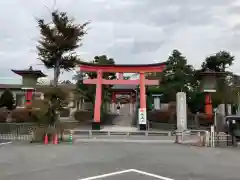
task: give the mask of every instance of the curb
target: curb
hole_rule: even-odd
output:
[[[169,144],[174,144],[174,141],[172,140],[135,140],[119,139],[75,139],[74,143],[75,142],[103,142],[118,143],[143,143],[147,144],[152,143],[159,143],[164,144],[162,143]]]

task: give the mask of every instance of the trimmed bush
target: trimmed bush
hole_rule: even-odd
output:
[[[77,120],[79,122],[86,122],[93,119],[93,112],[91,111],[76,111],[74,115],[76,121]]]
[[[38,120],[38,119],[35,114],[35,113],[40,110],[37,110],[26,108],[21,108],[13,110],[11,114],[12,120],[12,122],[20,123],[27,122],[37,122]]]

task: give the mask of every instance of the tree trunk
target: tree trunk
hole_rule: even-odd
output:
[[[60,62],[58,61],[57,60],[54,68],[54,75],[53,86],[56,87],[57,87],[60,73]]]

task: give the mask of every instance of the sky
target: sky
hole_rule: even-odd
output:
[[[35,19],[42,18],[48,21],[51,19],[51,11],[56,9],[67,12],[69,16],[74,18],[76,23],[80,24],[91,20],[89,27],[88,34],[84,37],[83,44],[77,51],[78,55],[84,60],[88,61],[92,60],[94,56],[105,54],[114,59],[117,64],[145,64],[166,61],[173,49],[178,49],[187,57],[188,63],[193,65],[195,68],[199,68],[205,57],[213,54],[221,50],[229,51],[236,59],[234,65],[229,69],[240,75],[240,63],[238,59],[240,58],[240,0],[135,0],[54,0],[14,0],[1,1],[0,2],[0,20],[1,24],[0,33],[0,83],[15,83],[19,82],[18,76],[11,72],[11,69],[25,69],[32,65],[34,69],[40,69],[52,78],[54,72],[50,70],[46,70],[37,57],[36,45],[39,37],[39,30]],[[70,72],[61,74],[61,79],[71,79],[74,72]]]

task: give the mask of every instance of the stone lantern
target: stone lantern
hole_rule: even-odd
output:
[[[33,70],[32,66],[30,66],[29,69],[25,70],[11,70],[15,73],[21,76],[22,76],[22,85],[21,89],[24,90],[25,94],[25,101],[26,105],[31,105],[32,101],[33,93],[34,93],[37,82],[37,79],[41,77],[46,77],[46,75],[39,70]]]
[[[205,96],[205,114],[207,115],[207,119],[213,123],[213,115],[212,98],[212,93],[216,92],[217,84],[217,79],[225,76],[225,72],[218,72],[207,69],[205,71],[201,71],[198,73],[198,77],[200,77],[201,83],[200,81],[201,87],[201,91],[204,92]]]

